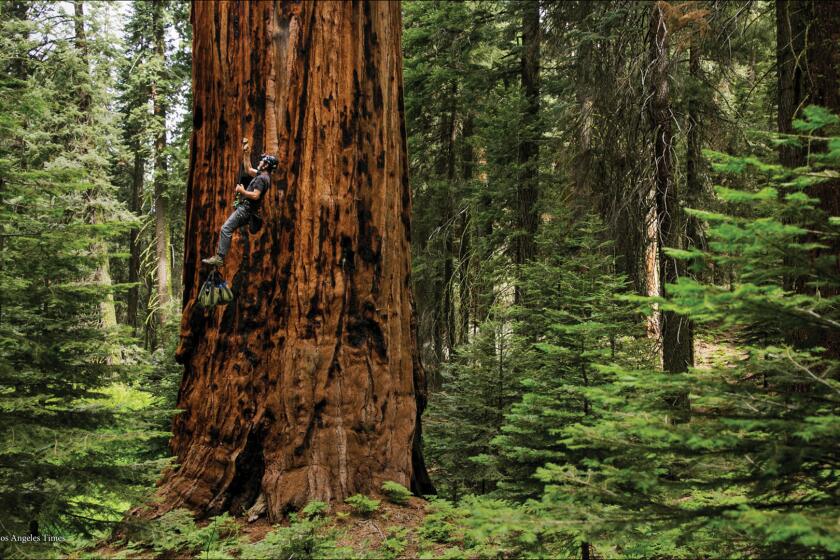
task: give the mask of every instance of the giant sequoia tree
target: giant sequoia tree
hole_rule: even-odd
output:
[[[185,506],[206,514],[245,509],[264,497],[272,521],[310,500],[338,500],[355,493],[375,491],[384,480],[394,480],[422,493],[431,490],[419,447],[420,415],[425,404],[425,377],[417,358],[410,283],[410,205],[403,109],[400,4],[388,2],[196,2],[192,8],[194,119],[187,205],[183,307],[178,360],[186,365],[177,402],[184,412],[175,418],[171,445],[180,465],[166,473],[160,491],[163,510]],[[214,252],[219,228],[232,209],[233,189],[241,172],[240,138],[252,137],[255,152],[275,152],[281,163],[262,202],[263,227],[255,234],[240,229],[222,272],[234,286],[235,300],[226,307],[203,311],[195,299],[206,276],[199,259]]]

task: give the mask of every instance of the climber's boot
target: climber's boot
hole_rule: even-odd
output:
[[[223,265],[224,260],[221,256],[217,254],[212,257],[201,260],[205,264],[217,267]]]

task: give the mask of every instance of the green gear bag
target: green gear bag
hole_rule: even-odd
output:
[[[199,293],[199,303],[203,308],[208,309],[214,305],[212,299],[213,293],[215,290],[212,282],[208,278],[208,280],[204,282]]]
[[[231,289],[227,285],[226,281],[222,280],[216,287],[219,295],[219,303],[226,304],[233,300],[233,294]]]
[[[226,304],[233,300],[233,292],[217,271],[213,271],[201,287],[198,298],[198,302],[201,307],[209,310],[219,304]]]

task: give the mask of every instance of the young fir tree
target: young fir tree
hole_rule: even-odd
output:
[[[504,414],[519,395],[519,376],[514,360],[521,346],[520,338],[512,332],[510,321],[499,312],[498,318],[485,320],[471,342],[459,347],[452,361],[444,367],[442,388],[434,396],[425,417],[424,430],[425,452],[440,495],[453,500],[470,493],[483,494],[495,489],[499,474],[494,465],[480,458],[491,452],[491,444],[504,420]]]
[[[690,211],[708,224],[709,250],[670,251],[697,267],[730,268],[733,280],[731,287],[684,279],[671,286],[663,307],[688,316],[717,339],[736,339],[737,345],[718,363],[682,375],[614,366],[600,370],[610,382],[584,391],[598,418],[594,424],[580,423],[564,429],[557,439],[568,451],[539,473],[549,486],[544,500],[555,517],[577,521],[576,537],[592,542],[600,555],[695,557],[707,555],[790,558],[834,556],[840,551],[836,528],[838,495],[837,436],[840,425],[840,363],[821,348],[790,343],[792,333],[820,330],[829,338],[840,336],[840,299],[834,290],[839,282],[836,254],[824,250],[840,232],[840,220],[819,210],[819,201],[804,193],[810,185],[834,176],[840,164],[840,137],[827,137],[828,151],[812,156],[809,166],[794,171],[753,158],[710,153],[716,170],[739,177],[764,176],[766,187],[747,191],[720,187],[716,191],[730,212]],[[800,132],[809,134],[825,126],[836,127],[838,119],[819,109],[808,109],[809,120],[798,124]],[[690,394],[691,417],[689,422],[672,423],[669,395]],[[807,294],[786,289],[787,278],[804,278],[810,288]]]
[[[645,356],[653,357],[649,348],[646,353],[642,324],[630,303],[617,299],[617,295],[628,290],[628,281],[616,274],[609,243],[601,241],[603,232],[595,218],[583,219],[576,224],[570,225],[556,220],[544,228],[540,241],[547,258],[525,266],[522,272],[522,305],[515,310],[515,331],[521,337],[534,343],[523,347],[515,360],[524,374],[521,400],[512,406],[498,436],[493,439],[494,455],[485,458],[501,472],[497,494],[518,500],[540,497],[544,484],[534,477],[537,468],[571,454],[556,437],[565,426],[578,423],[589,425],[597,421],[585,392],[586,388],[601,385],[605,381],[594,365],[610,362],[643,365]]]

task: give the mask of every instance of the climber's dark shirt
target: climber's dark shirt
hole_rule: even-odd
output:
[[[246,188],[246,191],[252,191],[256,190],[261,192],[260,198],[256,200],[245,199],[246,207],[249,211],[254,212],[258,211],[260,207],[260,204],[270,186],[270,175],[266,172],[259,173],[251,180]]]

